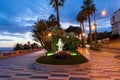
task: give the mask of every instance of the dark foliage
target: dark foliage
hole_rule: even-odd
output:
[[[30,42],[29,42],[25,44],[23,44],[17,43],[14,48],[14,50],[25,50],[32,49],[39,48],[39,45],[36,43],[30,44]]]
[[[69,32],[73,32],[78,35],[81,33],[81,28],[79,27],[72,26],[68,27],[65,31],[69,33]]]
[[[120,36],[118,33],[113,35],[109,38],[112,40],[120,38]]]
[[[70,52],[68,51],[59,51],[54,54],[54,58],[59,59],[68,59],[70,56]]]
[[[64,45],[64,49],[68,51],[74,51],[72,52],[76,51],[77,47],[79,46],[80,42],[78,38],[70,38],[68,39],[67,39],[66,43]]]

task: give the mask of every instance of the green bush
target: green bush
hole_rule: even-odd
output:
[[[53,52],[57,51],[58,47],[58,46],[55,45],[58,43],[58,37],[54,37],[56,38],[53,38],[52,45],[52,50]]]
[[[68,51],[74,51],[72,52],[76,51],[76,50],[80,43],[79,39],[75,38],[70,38],[72,39],[66,39],[66,41],[64,45],[64,49]]]

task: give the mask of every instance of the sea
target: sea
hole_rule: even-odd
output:
[[[6,52],[13,51],[13,48],[11,47],[0,47],[0,52]]]

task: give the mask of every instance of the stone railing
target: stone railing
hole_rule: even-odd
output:
[[[43,48],[37,48],[39,49],[35,49],[23,50],[14,51],[4,52],[0,52],[0,59],[7,58],[20,55],[25,54],[26,54],[37,51],[41,50]]]
[[[116,40],[110,41],[109,43],[105,43],[103,44],[103,48],[109,48],[120,49],[120,39],[118,39]]]

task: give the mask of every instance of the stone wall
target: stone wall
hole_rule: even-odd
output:
[[[118,40],[111,40],[111,41],[107,43],[103,43],[103,48],[109,48],[120,49],[120,39],[116,39]]]
[[[41,50],[43,48],[37,48],[39,49],[35,49],[23,50],[14,51],[4,52],[0,52],[0,59],[7,58],[20,55],[25,54],[26,54],[37,51]]]

